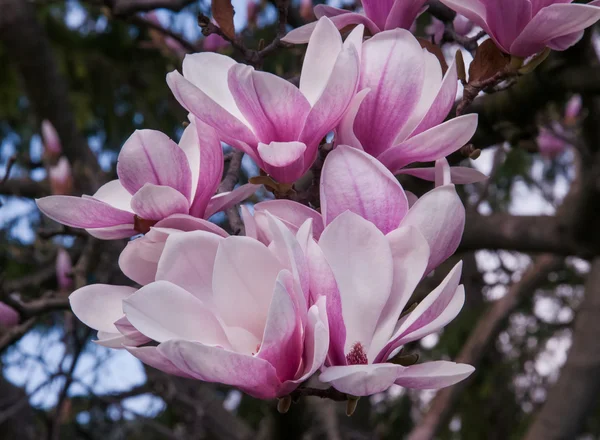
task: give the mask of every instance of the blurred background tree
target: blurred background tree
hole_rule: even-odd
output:
[[[177,140],[187,117],[165,84],[165,74],[180,67],[183,54],[205,50],[218,51],[243,61],[242,53],[215,35],[204,37],[196,21],[199,14],[210,16],[209,0],[0,0],[0,171],[0,270],[0,299],[17,309],[19,324],[0,329],[0,439],[80,438],[85,439],[432,439],[544,439],[600,438],[600,408],[596,397],[600,389],[600,204],[600,69],[597,52],[600,42],[595,28],[588,30],[582,41],[566,52],[552,54],[535,72],[519,79],[507,89],[481,95],[466,111],[479,113],[479,128],[472,145],[451,156],[453,163],[465,162],[491,175],[489,181],[460,188],[468,214],[464,240],[455,258],[464,259],[467,303],[459,318],[442,332],[410,347],[424,358],[445,358],[476,365],[478,371],[467,381],[437,393],[408,391],[399,387],[361,401],[353,418],[344,416],[344,405],[311,397],[294,404],[288,415],[277,414],[275,402],[258,401],[226,387],[165,376],[123,352],[110,351],[92,343],[93,334],[69,313],[67,297],[73,288],[93,282],[130,283],[118,270],[117,257],[125,242],[99,242],[76,230],[61,227],[38,213],[33,199],[59,191],[49,176],[58,159],[43,149],[41,122],[48,119],[56,128],[64,156],[72,167],[73,181],[61,190],[75,194],[91,193],[114,175],[119,148],[136,128],[157,128]],[[277,1],[234,0],[237,42],[253,49],[273,40],[279,27]],[[261,68],[293,81],[298,79],[304,47],[280,48],[267,57]],[[430,1],[430,10],[419,17],[415,33],[425,39],[433,16],[450,21],[454,17],[439,2]],[[310,2],[291,1],[286,25],[291,29],[314,19]],[[242,183],[259,172],[248,158],[244,158],[239,179]],[[418,195],[430,187],[406,175],[400,182]],[[459,47],[446,32],[442,51],[449,61]],[[565,105],[577,94],[583,106],[574,116],[565,115]],[[57,254],[66,250],[73,268],[57,270]],[[424,281],[423,293],[447,271],[445,267]],[[352,9],[358,6],[352,1],[328,3]],[[273,196],[265,190],[247,204]],[[228,228],[224,214],[212,219]],[[469,50],[462,48],[466,62],[471,59]]]

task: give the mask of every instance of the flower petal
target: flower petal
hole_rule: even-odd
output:
[[[245,122],[236,117],[214,100],[205,92],[196,87],[178,72],[174,71],[167,75],[167,83],[177,100],[184,108],[192,113],[200,120],[217,130],[222,140],[231,145],[240,148],[240,142],[247,145],[253,145],[258,142],[254,134]],[[215,77],[215,87],[219,82],[217,77]]]
[[[381,351],[375,362],[384,362],[393,350],[400,346],[422,338],[442,328],[455,318],[464,304],[465,296],[463,286],[459,284],[463,262],[459,262],[450,272],[437,288],[428,294],[406,318],[399,325],[385,350]]]
[[[190,214],[200,218],[205,217],[205,212],[211,198],[214,194],[219,186],[223,173],[223,153],[221,143],[217,133],[213,128],[198,120],[189,127],[195,126],[196,139],[196,147],[199,151],[199,173],[196,185],[193,189],[194,196],[191,203]]]
[[[319,238],[324,228],[322,217],[318,212],[309,207],[293,201],[281,199],[279,200],[271,200],[258,203],[254,205],[256,220],[262,228],[264,232],[268,232],[268,224],[259,220],[260,213],[268,212],[282,221],[293,233],[297,232],[302,224],[308,219],[312,219],[313,234],[316,239]]]
[[[101,284],[93,284],[81,288],[72,293],[69,297],[69,302],[72,310],[79,320],[91,328],[105,332],[114,333],[120,333],[113,323],[123,316],[123,310],[122,301],[134,293],[137,289],[126,286],[117,286]]]
[[[395,383],[406,388],[419,389],[438,389],[453,385],[465,379],[475,371],[475,368],[470,365],[444,361],[434,361],[410,366],[403,370],[401,374],[397,379]]]
[[[161,220],[173,214],[187,214],[189,210],[189,201],[184,195],[172,187],[166,186],[158,186],[147,182],[133,197],[131,203],[132,208],[137,215],[143,219],[148,220]]]
[[[269,144],[260,143],[258,146],[258,153],[261,160],[263,169],[276,180],[282,183],[292,183],[303,175],[307,170],[305,160],[307,147],[303,142],[272,142]],[[308,162],[308,167],[312,164]]]
[[[394,0],[393,4],[385,22],[385,30],[390,29],[399,28],[410,29],[419,13],[423,8],[427,0]]]
[[[218,194],[212,197],[209,201],[204,214],[204,218],[208,219],[213,215],[218,212],[224,211],[233,206],[245,200],[254,194],[260,187],[260,185],[249,184],[245,184],[231,190],[233,191]]]
[[[294,294],[287,291],[284,278],[291,275],[286,271],[281,271],[275,284],[274,291],[269,310],[261,345],[256,357],[266,360],[275,367],[278,377],[282,382],[293,378],[299,367],[303,352],[302,342],[302,322],[294,301],[292,297]]]
[[[210,99],[247,126],[249,125],[239,109],[229,88],[228,79],[228,74],[230,69],[237,64],[233,59],[221,54],[204,52],[202,53],[190,54],[186,55],[182,64],[182,72],[184,77],[192,84]]]
[[[478,118],[476,114],[469,114],[454,118],[446,122],[431,128],[415,136],[410,138],[399,144],[391,147],[377,157],[392,173],[396,173],[406,165],[416,162],[427,162],[436,160],[446,156],[457,150],[468,142],[476,131]]]
[[[339,146],[329,154],[323,166],[320,189],[321,193],[321,207],[324,223],[328,224],[339,215],[347,210],[354,212],[374,224],[385,234],[397,228],[408,211],[408,202],[401,186],[393,175],[376,159],[364,152],[347,146]]]
[[[370,89],[366,88],[357,93],[353,99],[347,111],[343,117],[335,132],[335,145],[347,145],[360,150],[364,150],[362,145],[354,133],[354,125],[356,117],[362,103],[367,95],[370,91]]]
[[[191,171],[184,151],[166,135],[158,131],[152,130],[136,130],[123,145],[118,158],[117,171],[121,183],[132,195],[148,183],[170,187],[181,193],[189,200],[191,192]]]
[[[220,317],[227,326],[237,326],[246,329],[259,338],[262,338],[276,279],[282,267],[278,260],[262,243],[248,237],[234,236],[222,240],[217,251],[213,275],[213,283],[214,301]]]
[[[310,162],[314,161],[318,145],[322,138],[335,128],[347,110],[355,94],[359,78],[360,62],[359,54],[356,47],[352,44],[342,49],[336,61],[332,71],[324,88],[318,99],[314,104],[307,118],[299,140],[307,145],[308,151],[305,156],[311,158]]]
[[[392,31],[379,33],[363,44],[359,89],[370,88],[371,92],[366,97],[359,109],[354,125],[354,132],[366,151],[376,156],[390,147],[402,127],[409,119],[420,100],[425,79],[425,56],[422,48],[414,36],[408,30],[396,29]]]
[[[158,281],[143,287],[123,301],[123,311],[132,325],[143,334],[156,341],[161,342],[180,338],[198,341],[205,344],[229,347],[229,341],[219,321],[208,307],[195,296],[175,284],[165,281]]]
[[[368,353],[377,324],[390,295],[393,278],[393,263],[392,254],[387,239],[372,223],[351,212],[343,212],[323,232],[319,244],[334,275],[339,289],[342,306],[343,321],[346,328],[346,338],[343,352],[348,353],[354,344],[360,343]]]
[[[171,234],[167,239],[156,273],[156,279],[168,281],[183,288],[198,298],[205,304],[212,304],[213,298],[213,272],[218,246],[223,241],[222,237],[212,233],[203,231],[194,231],[192,232]]]
[[[394,267],[393,282],[390,296],[379,319],[371,347],[366,356],[370,359],[375,359],[379,353],[388,342],[394,331],[395,327],[402,312],[424,274],[428,264],[430,251],[427,242],[416,227],[403,227],[390,232],[387,236],[392,253]]]
[[[50,196],[35,200],[37,206],[45,215],[58,222],[68,226],[79,228],[101,228],[122,225],[133,225],[133,217],[132,213],[115,208],[105,202],[89,197],[84,198],[69,196]]]
[[[450,167],[450,181],[455,184],[469,184],[481,182],[487,180],[489,177],[474,168],[468,167]],[[432,168],[404,168],[397,173],[400,174],[406,174],[425,180],[434,182],[436,179],[435,172],[435,168],[431,167]]]
[[[465,209],[453,185],[446,185],[434,189],[427,193],[416,202],[402,221],[401,226],[414,225],[423,235],[430,245],[430,258],[426,273],[430,272],[455,252],[459,244],[464,230],[465,218]]]
[[[375,34],[381,31],[369,18],[362,14],[354,13],[329,6],[320,4],[315,6],[314,11],[317,18],[325,17],[329,18],[336,28],[340,30],[353,25],[363,25],[368,29],[371,34]],[[309,42],[320,20],[319,20],[294,29],[289,32],[281,41],[294,44],[303,44]],[[333,15],[333,10],[338,11],[343,11],[343,13],[337,13],[337,15]],[[327,11],[320,14],[319,12],[325,10],[326,7]],[[327,41],[325,38],[319,41]]]
[[[405,367],[389,363],[383,363],[379,364],[359,365],[332,366],[324,369],[323,373],[319,376],[319,380],[330,384],[339,391],[350,394],[354,396],[367,396],[385,391],[392,385]]]
[[[259,141],[266,143],[291,141],[298,138],[311,107],[307,100],[297,87],[288,81],[270,73],[257,71],[246,65],[238,64],[229,69],[229,86],[238,106],[252,127]]]
[[[581,4],[572,3],[574,4],[556,4],[550,5],[542,9],[526,26],[510,47],[510,53],[524,57],[534,54],[543,50],[548,43],[553,40],[560,37],[578,32],[592,25],[600,19],[600,7]]]
[[[178,368],[158,350],[158,347],[151,346],[141,347],[137,347],[125,346],[124,348],[143,363],[168,374],[188,378],[192,378],[194,377],[182,371]]]
[[[237,387],[256,398],[268,399],[278,397],[281,384],[277,376],[275,368],[265,360],[250,356],[233,352],[217,347],[210,347],[197,342],[182,340],[172,340],[159,345],[158,350],[178,368],[188,375],[207,382],[221,383]]]
[[[93,196],[94,199],[100,200],[118,209],[129,212],[133,212],[130,207],[132,196],[123,186],[120,181],[117,179],[108,182],[100,187]]]

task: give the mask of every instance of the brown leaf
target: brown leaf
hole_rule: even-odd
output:
[[[212,15],[214,19],[222,31],[228,38],[233,39],[235,38],[235,31],[233,18],[234,16],[234,9],[232,5],[231,0],[212,0]]]
[[[417,38],[422,48],[426,49],[428,51],[437,57],[440,63],[442,69],[442,73],[445,74],[448,68],[448,66],[442,51],[440,47],[434,44],[430,41],[426,39],[422,38]]]
[[[510,57],[502,52],[490,38],[477,47],[475,56],[469,67],[469,83],[486,80],[502,70],[510,63]]]

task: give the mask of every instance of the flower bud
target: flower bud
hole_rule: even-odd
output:
[[[20,318],[18,313],[15,309],[8,305],[0,301],[0,327],[7,329],[18,325]]]
[[[56,130],[50,121],[44,120],[41,126],[42,139],[44,146],[45,150],[45,154],[50,158],[57,158],[62,153],[62,149],[60,139]]]
[[[308,22],[312,21],[316,18],[313,11],[313,7],[312,0],[301,0],[300,9],[300,14],[303,19]]]
[[[203,47],[204,51],[213,52],[217,52],[222,49],[228,46],[230,44],[226,40],[217,34],[212,34],[208,36],[203,40]]]
[[[73,267],[71,258],[69,254],[63,247],[58,250],[56,261],[56,275],[58,287],[62,291],[70,292],[73,288],[73,282],[72,273]]]
[[[556,157],[568,147],[568,143],[564,140],[554,135],[551,131],[546,128],[541,128],[539,133],[537,137],[537,142],[540,154],[545,157],[552,158]]]
[[[567,103],[565,111],[565,123],[572,125],[575,123],[581,112],[582,106],[582,99],[580,95],[574,95]]]

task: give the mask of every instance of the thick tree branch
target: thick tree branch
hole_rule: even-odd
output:
[[[598,402],[597,397],[600,390],[600,346],[597,342],[600,338],[600,273],[600,258],[596,258],[593,262],[586,284],[584,300],[580,306],[576,319],[572,338],[573,342],[557,383],[551,389],[544,405],[526,435],[525,440],[559,440],[576,438],[583,430],[585,419]]]

